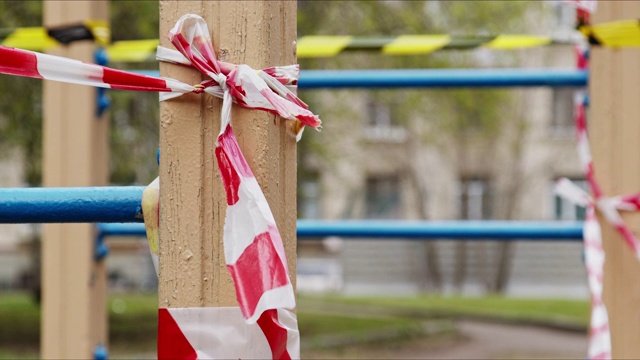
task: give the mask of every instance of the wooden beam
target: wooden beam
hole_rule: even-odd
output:
[[[43,226],[42,243],[42,287],[41,358],[92,358],[97,344],[107,345],[106,276],[104,261],[96,263],[94,259],[95,232],[93,224],[47,224]],[[43,96],[43,185],[49,187],[106,185],[108,181],[108,118],[96,118],[96,90],[90,87],[49,81],[44,81]],[[44,26],[56,26],[76,23],[91,19],[108,20],[108,1],[44,1]],[[92,62],[95,45],[91,42],[84,41],[51,50],[51,54]]]
[[[159,306],[163,308],[237,306],[234,288],[224,258],[222,231],[225,217],[226,199],[215,158],[215,140],[220,129],[221,100],[207,95],[188,95],[161,103],[160,136],[161,157],[160,162],[160,233]],[[172,47],[165,36],[181,15],[192,13],[202,16],[209,25],[215,50],[221,60],[238,64],[247,64],[256,69],[269,66],[295,64],[296,14],[296,1],[188,1],[162,0],[160,4],[160,32],[163,46]],[[259,111],[251,111],[233,106],[232,123],[240,145],[270,205],[284,242],[290,274],[295,276],[296,240],[296,153],[295,140],[287,134],[282,120],[274,115]],[[199,83],[203,77],[197,71],[169,64],[160,64],[160,75],[193,84]]]
[[[625,195],[640,192],[640,186],[640,109],[640,48],[624,48],[620,49],[597,47],[592,49],[591,56],[589,88],[591,99],[589,114],[589,122],[595,174],[606,196]],[[600,217],[603,230],[603,243],[606,255],[604,274],[604,300],[609,314],[612,342],[612,354],[614,358],[640,358],[640,281],[640,263],[621,237],[607,222]],[[640,17],[640,1],[599,1],[597,11],[593,16],[594,25],[605,22],[619,20],[636,19]],[[640,214],[623,214],[623,218],[636,235],[640,234]]]

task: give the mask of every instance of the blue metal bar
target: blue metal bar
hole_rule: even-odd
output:
[[[146,236],[145,228],[143,224],[129,223],[130,224],[114,223],[101,223],[97,225],[99,235],[104,237],[111,236],[119,237],[128,236]]]
[[[127,187],[96,187],[66,188],[8,188],[0,189],[0,223],[76,223],[99,222],[143,222],[141,203],[144,186],[129,186]]]
[[[559,222],[511,221],[440,221],[352,220],[331,221],[315,220],[298,220],[297,233],[299,238],[313,238],[331,236],[338,236],[348,238],[400,238],[420,240],[427,239],[458,239],[479,240],[486,239],[497,240],[518,239],[541,240],[582,240],[582,222]]]
[[[136,222],[144,222],[140,206],[143,186],[125,187],[48,188],[22,188],[0,189],[0,223],[90,222],[109,222],[113,223]],[[332,236],[339,236],[347,238],[402,238],[413,239],[436,238],[493,239],[572,239],[577,240],[582,238],[582,223],[506,221],[412,221],[356,220],[329,221],[317,220],[298,220],[298,238],[308,238]],[[99,224],[100,233],[104,235],[144,235],[143,225]]]
[[[479,240],[528,240],[551,241],[565,240],[578,241],[582,240],[582,222],[558,222],[510,221],[409,221],[349,220],[335,221],[313,220],[297,220],[297,235],[300,240],[335,236],[357,239],[378,239],[399,238],[417,240],[450,239]],[[99,224],[98,228],[101,236],[145,236],[144,226],[137,224]]]
[[[587,86],[588,75],[587,71],[547,69],[443,69],[393,69],[391,70],[309,70],[301,72],[298,87],[302,89],[333,88],[443,88],[466,87],[528,87],[549,86],[553,87],[566,86]]]
[[[468,87],[537,87],[541,86],[560,87],[565,86],[578,87],[587,86],[589,72],[578,70],[538,69],[381,69],[377,70],[305,70],[301,71],[298,87],[302,89],[337,88],[445,88]],[[140,70],[135,72],[150,76],[158,77],[160,72],[152,70]]]

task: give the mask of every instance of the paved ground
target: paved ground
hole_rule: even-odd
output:
[[[557,330],[535,326],[482,322],[473,320],[463,320],[456,322],[457,335],[432,336],[427,338],[420,338],[392,344],[364,345],[335,349],[308,351],[302,351],[302,359],[585,359],[587,349],[587,335],[571,331]],[[112,357],[116,359],[155,359],[155,352]]]
[[[584,359],[586,355],[587,345],[587,335],[577,333],[531,326],[495,324],[466,321],[455,324],[463,337],[452,345],[433,348],[419,356],[426,359],[480,359],[520,358],[533,359],[551,358],[555,359],[562,358]]]
[[[585,334],[526,325],[499,324],[464,320],[456,323],[458,336],[449,336],[440,338],[416,339],[405,342],[400,345],[386,345],[363,347],[317,352],[303,353],[303,358],[324,358],[345,359],[349,358],[372,359],[560,359],[582,359],[586,357],[587,343],[587,338]]]

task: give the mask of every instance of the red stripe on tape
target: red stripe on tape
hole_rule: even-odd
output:
[[[35,53],[31,52],[8,47],[0,46],[0,73],[37,78],[42,78],[42,77],[37,70],[37,57]]]
[[[292,359],[287,349],[287,344],[288,332],[286,328],[282,326],[278,319],[278,315],[277,310],[273,309],[264,312],[257,321],[258,324],[266,337],[272,352],[272,359]]]
[[[265,232],[256,236],[251,244],[244,251],[235,264],[227,266],[233,279],[236,290],[237,299],[244,317],[249,318],[254,314],[258,303],[263,294],[268,291],[286,285],[288,282],[287,270],[283,264],[284,259],[280,258],[279,253],[274,246],[272,238],[269,232]]]
[[[191,345],[183,333],[170,313],[168,309],[164,308],[160,308],[158,314],[158,340],[157,348],[159,360],[193,360],[197,359],[197,354],[195,350]]]
[[[167,87],[165,80],[127,72],[109,68],[103,66],[103,82],[110,85],[112,89],[142,91],[165,92],[169,92],[172,90]]]
[[[254,177],[249,166],[240,149],[231,126],[227,126],[224,133],[217,138],[220,145],[216,148],[216,157],[218,161],[218,166],[224,185],[227,197],[227,204],[230,206],[236,204],[239,199],[238,192],[241,181],[240,175],[247,178]]]
[[[594,360],[602,360],[611,359],[612,357],[610,352],[609,351],[605,351],[593,356],[589,359]]]

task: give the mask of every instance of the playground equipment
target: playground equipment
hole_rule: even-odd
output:
[[[335,88],[362,88],[366,89],[379,88],[454,88],[465,87],[474,88],[497,87],[535,87],[544,86],[557,87],[561,86],[574,87],[586,86],[588,81],[588,72],[583,70],[533,69],[417,69],[410,70],[403,69],[392,69],[388,70],[302,70],[297,88],[304,89]],[[160,72],[151,70],[140,70],[134,72],[144,75],[158,77]]]
[[[178,234],[177,249],[166,248],[167,253],[178,254],[179,249],[199,248],[211,246],[203,240],[209,238],[217,238],[216,230],[212,225],[210,215],[217,206],[210,201],[220,194],[220,190],[213,190],[209,178],[202,174],[213,171],[213,154],[207,145],[215,138],[212,129],[211,119],[205,118],[203,113],[198,111],[203,108],[203,103],[196,101],[190,103],[165,104],[165,110],[173,114],[185,114],[184,117],[169,115],[170,122],[162,123],[169,128],[162,136],[162,148],[169,150],[162,160],[161,171],[164,187],[170,190],[162,195],[165,203],[169,204],[163,218],[167,220],[162,225],[165,232],[171,231]],[[596,163],[613,164],[611,168],[604,172],[603,187],[606,193],[617,193],[628,188],[634,191],[639,174],[634,171],[638,167],[627,161],[628,144],[637,142],[633,136],[639,131],[631,125],[632,115],[639,113],[637,105],[625,97],[615,98],[616,106],[611,107],[604,99],[612,96],[609,89],[619,85],[625,94],[633,93],[634,85],[638,83],[638,72],[631,67],[638,62],[628,54],[616,53],[609,49],[597,49],[606,60],[600,63],[594,55],[593,94],[600,102],[592,110],[596,119],[614,115],[614,120],[621,122],[618,127],[623,132],[617,133],[607,130],[611,125],[602,121],[595,122],[607,136],[595,139],[594,143]],[[274,127],[267,127],[265,133],[269,134],[264,137],[249,134],[245,140],[253,150],[266,149],[266,158],[273,160],[283,168],[275,170],[265,170],[267,174],[262,174],[268,184],[280,184],[267,189],[267,196],[279,205],[275,215],[279,223],[285,225],[286,250],[291,254],[295,248],[291,242],[294,224],[286,213],[286,199],[292,195],[287,193],[287,179],[295,179],[295,169],[292,170],[291,151],[294,145],[286,141],[282,132]],[[171,263],[165,265],[171,278],[160,282],[168,287],[160,292],[161,298],[175,306],[222,305],[233,302],[228,297],[228,291],[223,290],[216,294],[223,299],[215,304],[210,292],[206,291],[207,283],[196,284],[201,296],[200,300],[195,300],[189,294],[186,288],[177,289],[176,284],[187,283],[186,275],[202,276],[191,267],[201,264],[198,259],[185,273],[173,271],[181,264],[182,259],[169,259]],[[625,339],[623,334],[637,334],[639,325],[624,319],[636,319],[637,311],[629,316],[630,303],[620,302],[630,297],[609,295],[605,294],[605,301],[619,310],[610,312],[613,338],[619,341],[612,346],[619,351],[616,355],[622,357],[637,353],[630,341]],[[532,83],[521,80],[514,82],[499,80],[476,79],[466,83],[459,80],[429,80],[418,84],[405,77],[403,86],[434,86],[439,87],[458,86],[554,86],[571,81],[578,85],[586,83],[586,73],[580,73],[578,77],[554,82],[552,78]],[[378,77],[368,74],[368,78],[356,80],[357,75],[343,74],[337,75],[342,79],[341,83],[336,80],[330,84],[321,79],[315,79],[316,83],[307,87],[331,87],[394,86],[388,77]],[[613,254],[614,261],[606,262],[609,269],[605,274],[618,274],[624,269],[627,274],[638,270],[638,266],[634,259],[629,260],[629,254],[610,242],[604,242],[608,254]],[[637,4],[615,3],[604,7],[601,20],[610,20],[636,12],[640,12],[640,8]],[[609,275],[611,294],[627,292],[628,288],[635,288],[631,277],[614,279]],[[225,17],[241,17],[246,21],[241,9],[236,8],[237,4],[232,4],[222,12],[209,9],[204,11],[211,17],[215,12],[221,21],[226,21]],[[165,71],[175,77],[187,77],[195,75],[188,70],[166,67]],[[183,8],[176,3],[166,2],[175,7],[175,13],[187,11],[191,5],[187,5]],[[335,233],[342,231],[343,236],[348,235],[350,230],[346,227],[333,227]],[[293,27],[286,15],[279,14],[283,17],[278,20]],[[200,174],[189,173],[190,169],[200,167],[204,169]],[[185,128],[170,127],[172,121],[184,124]],[[213,273],[216,279],[223,275],[222,271],[214,269]],[[252,167],[266,169],[263,163],[252,164]],[[264,61],[271,64],[273,59],[256,59],[257,62]],[[442,230],[432,230],[439,236],[444,236]],[[184,183],[181,176],[195,181]],[[250,32],[261,33],[262,29],[254,28]],[[613,148],[613,160],[603,157],[611,154]],[[285,49],[277,54],[292,54]],[[129,210],[129,214],[135,217],[138,212]],[[625,179],[619,187],[618,178]],[[184,154],[196,154],[191,159]],[[234,34],[221,34],[224,42],[224,36],[230,36]],[[54,241],[46,239],[45,245]],[[171,174],[166,170],[172,165]],[[276,63],[288,63],[285,59]],[[187,160],[179,164],[177,159]],[[220,223],[220,219],[214,217],[214,221]],[[199,119],[192,118],[199,113]],[[607,139],[602,146],[601,139]],[[165,28],[170,23],[162,23]],[[175,218],[176,214],[185,218]],[[185,261],[189,261],[191,257],[187,256]],[[387,228],[378,230],[392,231]],[[638,226],[632,223],[632,229]],[[43,330],[47,331],[47,327],[43,325]],[[270,49],[263,49],[265,53]],[[205,189],[204,196],[201,190]],[[260,5],[267,7],[271,5]]]
[[[103,223],[98,225],[98,236],[110,236],[145,235],[144,227],[139,224],[122,224],[126,223],[143,223],[143,217],[140,204],[144,187],[138,186],[121,187],[44,188],[0,189],[0,223]],[[446,239],[482,239],[505,240],[521,239],[549,241],[556,240],[578,240],[582,238],[581,223],[522,221],[408,221],[355,220],[344,221],[297,220],[297,238],[312,238],[332,236],[339,236],[349,238],[375,238]]]

